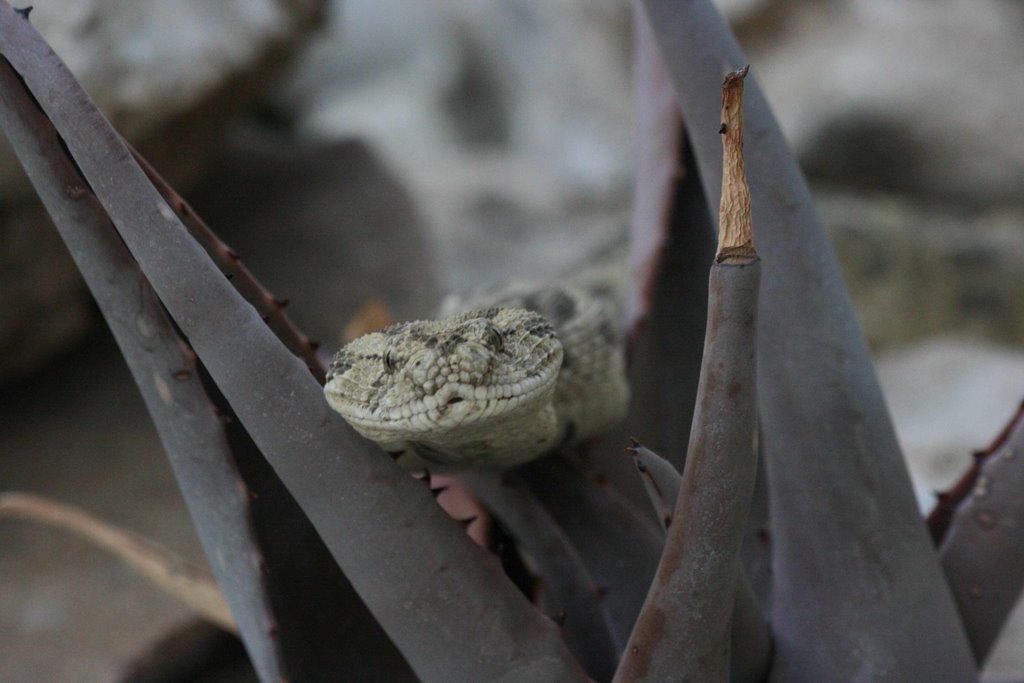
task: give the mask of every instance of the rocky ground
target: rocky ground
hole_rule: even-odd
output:
[[[628,7],[616,0],[457,3],[348,0],[344,13],[329,13],[315,38],[303,2],[223,3],[239,16],[198,21],[185,10],[158,31],[146,21],[154,15],[102,1],[58,21],[33,13],[80,75],[97,99],[164,169],[276,294],[289,297],[295,321],[333,347],[344,322],[368,299],[381,298],[399,318],[427,313],[442,293],[519,277],[549,276],[614,237],[624,223],[631,181]],[[923,509],[966,465],[968,453],[990,440],[1024,394],[1024,172],[1024,139],[1015,136],[1015,107],[1023,94],[1021,10],[998,0],[944,0],[941,13],[923,0],[833,0],[823,3],[746,0],[726,3],[762,82],[808,172],[868,338]],[[6,160],[0,216],[0,377],[4,377],[0,430],[0,489],[27,490],[72,502],[201,561],[201,551],[137,392],[52,232],[48,232]],[[57,532],[4,521],[0,530],[0,681],[116,681],[127,662],[190,615],[105,555]],[[993,680],[1024,676],[1024,618],[1017,618],[987,669]],[[283,68],[288,45],[310,43],[296,70],[267,97],[268,78]],[[140,56],[129,39],[163,33],[171,44],[155,56]],[[228,145],[211,144],[239,112],[260,93],[258,116],[231,125]],[[90,60],[103,40],[123,46],[107,67]],[[967,31],[970,52],[951,48]],[[225,114],[219,123],[204,118],[210,107]],[[227,48],[217,38],[237,34],[238,44]],[[188,51],[179,35],[197,36]]]

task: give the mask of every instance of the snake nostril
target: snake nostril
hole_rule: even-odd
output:
[[[452,396],[446,403],[446,405],[451,405],[459,403],[463,401],[464,399],[460,396]]]

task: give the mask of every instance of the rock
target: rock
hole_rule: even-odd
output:
[[[0,208],[0,383],[25,374],[74,342],[94,322],[90,300],[81,278],[62,241],[40,205],[26,201],[10,207]]]
[[[872,347],[879,348],[954,329],[1004,343],[1024,345],[1024,298],[1020,294],[1020,283],[1024,281],[1024,212],[1013,206],[980,211],[879,193],[843,193],[816,188],[815,196],[853,298],[858,317]]]
[[[241,257],[243,262],[277,298],[290,300],[287,313],[303,331],[323,343],[330,352],[340,346],[342,329],[363,306],[376,300],[396,319],[422,318],[434,312],[439,296],[432,248],[406,190],[396,182],[392,173],[362,141],[352,140],[324,144],[298,143],[282,135],[232,140],[211,166],[209,180],[192,193],[190,201],[196,210]]]
[[[254,95],[268,85],[268,70],[278,66],[310,28],[323,0],[226,0],[215,3],[185,0],[169,4],[158,0],[85,0],[69,4],[45,3],[37,5],[30,14],[31,21],[75,75],[95,103],[122,134],[138,147],[171,182],[179,182],[195,174],[211,151],[210,144],[222,133],[224,124],[252,103]],[[0,156],[0,182],[5,200],[13,197],[12,184],[25,192],[27,188],[16,160],[4,139]]]
[[[30,18],[119,131],[141,151],[166,178],[181,189],[202,170],[228,123],[248,108],[315,21],[322,0],[226,0],[215,3],[191,0],[170,3],[157,1],[87,0],[71,3],[40,3]],[[0,257],[0,380],[28,374],[51,354],[70,345],[87,326],[91,307],[75,268],[48,221],[5,138],[0,136],[0,230],[4,247]]]
[[[715,0],[714,3],[723,14],[731,20],[737,19],[741,20],[753,13],[763,10],[764,6],[768,4],[767,0]]]
[[[557,3],[493,0],[469,3],[406,3],[395,0],[349,0],[279,95],[279,106],[298,113],[298,131],[316,138],[362,137],[371,143],[409,185],[430,225],[438,229],[442,249],[480,232],[503,233],[513,242],[517,227],[540,231],[553,230],[588,213],[622,209],[629,197],[632,172],[630,126],[629,6],[616,0],[573,0]],[[455,277],[447,285],[462,286],[461,278]]]
[[[960,201],[972,205],[996,201],[1018,202],[1024,194],[1024,138],[1019,133],[1019,103],[1024,101],[1024,48],[1021,33],[1024,10],[1019,4],[995,0],[846,0],[821,3],[801,3],[787,12],[785,29],[774,33],[771,41],[757,41],[757,49],[750,55],[753,67],[786,133],[812,177],[861,188],[893,190]],[[778,18],[767,16],[763,31],[775,31]]]

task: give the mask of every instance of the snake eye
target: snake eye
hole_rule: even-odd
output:
[[[388,372],[393,372],[395,369],[395,361],[391,350],[389,348],[383,355],[383,364],[385,368]]]
[[[500,352],[504,347],[504,337],[500,330],[493,326],[489,326],[485,333],[485,340],[490,347],[496,352]]]
[[[436,352],[430,349],[420,349],[411,354],[405,361],[403,365],[404,371],[411,380],[417,385],[424,386],[431,380],[432,372],[436,374],[437,370],[436,363]]]

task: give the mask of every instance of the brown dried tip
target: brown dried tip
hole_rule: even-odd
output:
[[[749,69],[748,65],[739,70],[731,72],[725,76],[722,88],[722,121],[719,131],[723,136],[723,168],[718,249],[716,255],[716,262],[730,261],[735,262],[749,261],[757,256],[753,242],[749,190],[746,180],[743,161],[742,114],[743,83]]]

